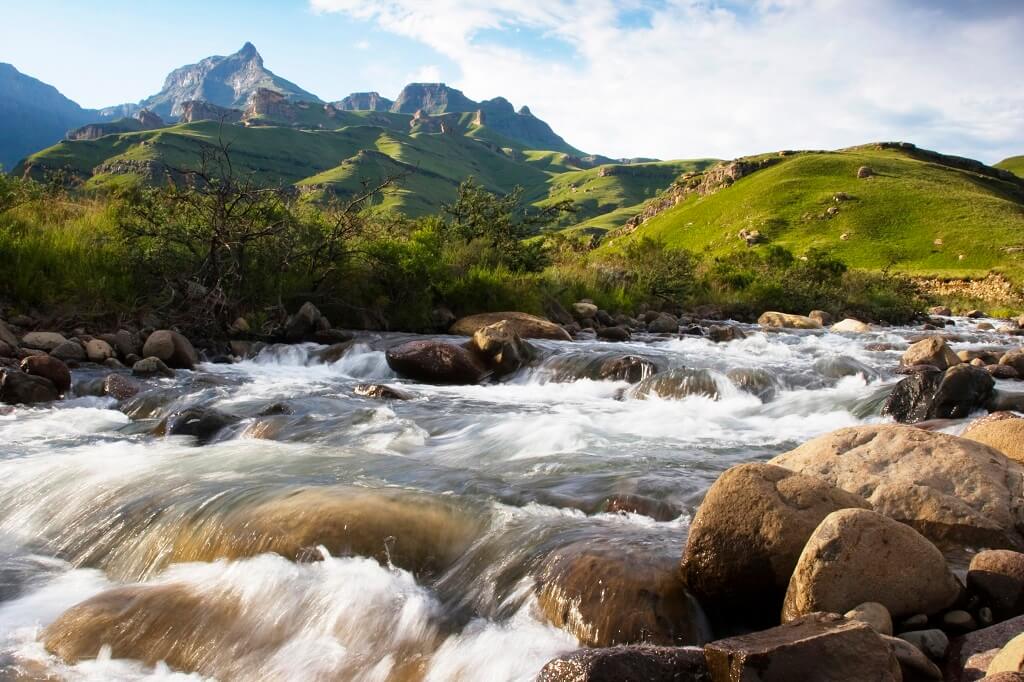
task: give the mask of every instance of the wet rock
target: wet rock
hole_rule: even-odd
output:
[[[991,676],[1000,673],[1014,673],[1024,671],[1024,634],[1020,634],[1003,646],[993,659],[987,669],[987,675]]]
[[[875,512],[863,509],[844,509],[829,514],[809,538],[795,567],[783,604],[782,617],[786,621],[817,611],[842,613],[864,602],[873,601],[883,604],[896,618],[917,613],[935,613],[949,607],[960,595],[959,584],[949,569],[941,552],[925,538],[910,527]]]
[[[310,354],[310,358],[313,362],[323,364],[333,364],[348,354],[354,345],[354,341],[347,341],[330,345],[326,348],[314,351]]]
[[[27,405],[53,401],[59,399],[60,394],[56,387],[46,378],[8,369],[0,369],[0,402],[12,405],[21,404]]]
[[[630,332],[625,327],[615,326],[609,326],[597,330],[597,336],[600,340],[615,342],[622,342],[629,341],[631,337]]]
[[[833,323],[833,318],[831,314],[825,311],[819,310],[812,310],[808,315],[809,318],[818,322],[822,327],[830,325]]]
[[[631,397],[638,399],[645,399],[649,397],[658,397],[664,399],[673,399],[677,400],[697,395],[717,400],[720,396],[718,385],[710,371],[705,369],[675,368],[654,375],[637,384],[630,392]]]
[[[769,402],[774,398],[781,387],[777,378],[769,371],[763,368],[734,368],[726,371],[726,377],[738,388],[743,391],[754,395],[764,402]]]
[[[897,421],[903,423],[917,423],[933,418],[934,397],[943,379],[943,372],[929,364],[902,368],[904,370],[912,370],[907,377],[898,383],[886,399],[882,407],[882,415],[891,416]]]
[[[727,682],[753,680],[760,682],[794,682],[798,680],[832,681],[867,680],[874,682],[899,682],[901,678],[899,663],[891,647],[868,625],[855,621],[848,621],[835,614],[815,613],[775,628],[714,642],[705,646],[705,656],[713,682]]]
[[[87,357],[84,347],[76,340],[68,340],[58,345],[57,347],[50,351],[50,355],[66,363],[76,363],[85,361]]]
[[[1003,354],[1002,352],[992,350],[976,349],[965,349],[956,353],[961,362],[970,363],[976,360],[981,360],[981,366],[998,363]]]
[[[874,425],[841,429],[813,440],[790,452],[774,458],[771,463],[823,479],[843,489],[867,498],[876,510],[909,525],[944,548],[972,547],[1016,548],[1022,544],[1018,528],[1024,521],[1024,508],[1014,502],[1024,491],[1024,468],[985,445],[946,434],[897,425]]]
[[[587,646],[601,647],[622,644],[646,643],[661,645],[702,644],[709,638],[700,606],[686,592],[677,574],[677,566],[673,557],[635,547],[625,552],[620,542],[593,540],[577,542],[553,551],[541,564],[537,578],[538,604],[543,615],[556,626],[567,631]]]
[[[650,321],[647,326],[648,331],[652,333],[676,333],[679,329],[679,322],[677,318],[667,313],[660,313],[657,317]]]
[[[595,318],[598,322],[600,326],[604,327],[609,326],[613,326],[615,322],[611,315],[605,310],[599,309],[596,314]]]
[[[522,339],[538,339],[571,340],[570,335],[558,325],[546,319],[520,312],[499,312],[497,313],[483,313],[462,318],[456,321],[449,330],[451,334],[466,336],[472,336],[476,330],[502,321],[508,321],[514,328]]]
[[[973,593],[979,595],[992,610],[994,615],[1001,620],[1024,614],[1024,554],[1009,550],[985,550],[977,554],[972,558],[967,575],[967,587]]]
[[[646,516],[657,521],[665,522],[677,519],[682,513],[681,509],[667,502],[636,494],[616,494],[606,499],[601,510],[608,513],[631,513]]]
[[[1018,374],[1018,376],[1024,376],[1024,348],[1007,352],[999,359],[999,364],[1012,367]]]
[[[635,645],[592,649],[580,649],[546,663],[535,682],[712,682],[706,666],[703,649],[694,647],[663,647]]]
[[[1012,639],[1024,631],[1024,616],[1020,616],[958,637],[950,642],[944,665],[944,672],[946,679],[958,682],[974,681],[983,678],[991,660],[1000,649]]]
[[[934,306],[928,309],[928,314],[932,315],[941,316],[951,316],[953,311],[947,306]]]
[[[351,341],[354,337],[352,333],[344,330],[334,328],[317,330],[312,336],[312,340],[317,343],[325,345],[332,345],[339,344]]]
[[[745,339],[747,335],[738,327],[730,325],[713,325],[707,329],[706,337],[716,343],[722,343]]]
[[[376,399],[389,400],[408,400],[413,398],[412,394],[406,391],[394,387],[381,384],[359,384],[354,387],[353,392],[358,396]]]
[[[941,629],[926,629],[922,630],[910,631],[901,633],[898,637],[904,641],[908,642],[932,660],[942,660],[944,657],[949,645],[949,641],[947,636]]]
[[[312,340],[314,333],[319,330],[329,328],[329,324],[315,305],[307,301],[300,308],[296,313],[288,317],[284,326],[284,338],[287,343],[298,343],[303,341]]]
[[[45,378],[62,394],[68,391],[71,386],[71,374],[66,364],[55,356],[42,355],[26,357],[21,363],[21,368],[24,373]]]
[[[830,331],[838,333],[867,333],[873,330],[871,325],[852,318],[847,318],[830,326]]]
[[[864,622],[871,626],[874,630],[880,634],[890,636],[893,634],[893,625],[891,616],[888,610],[884,605],[877,602],[866,602],[857,606],[845,613],[845,618]]]
[[[960,359],[947,344],[943,337],[933,336],[921,340],[914,343],[906,350],[901,359],[901,366],[930,365],[942,370],[961,363]]]
[[[86,343],[85,350],[87,358],[90,362],[101,364],[107,360],[115,357],[116,354],[114,348],[105,340],[98,338],[94,338]]]
[[[106,376],[103,382],[103,387],[104,393],[118,400],[125,400],[134,396],[141,390],[141,386],[136,382],[123,374],[112,373]]]
[[[50,352],[68,340],[62,334],[51,332],[31,332],[24,335],[22,339],[21,345],[28,348]]]
[[[488,370],[474,353],[464,347],[436,340],[421,339],[408,342],[387,350],[386,359],[389,367],[401,376],[425,383],[440,384],[477,384],[488,374]]]
[[[986,317],[986,312],[976,309],[972,309],[964,313],[964,316],[971,319],[978,319]]]
[[[1000,413],[1010,418],[1002,418],[994,420],[984,419],[974,422],[962,433],[962,437],[979,442],[994,448],[1015,461],[1024,463],[1024,419],[1010,413]]]
[[[654,375],[657,371],[656,365],[650,361],[635,355],[628,355],[617,357],[611,357],[601,360],[597,368],[596,379],[603,380],[626,381],[630,383],[637,383]]]
[[[514,325],[508,321],[502,321],[476,330],[471,338],[470,346],[496,376],[505,376],[516,372],[533,359],[536,355],[535,349],[520,337]]]
[[[155,357],[148,357],[140,360],[133,364],[132,368],[132,372],[135,376],[144,377],[162,376],[172,379],[175,375],[174,371],[168,367],[163,361]]]
[[[1002,379],[1011,380],[1020,379],[1021,377],[1017,370],[1013,366],[997,364],[990,365],[985,365],[984,369],[992,375],[996,379]]]
[[[973,411],[985,408],[990,404],[995,383],[990,374],[981,368],[966,364],[958,364],[941,373],[927,370],[918,372],[903,380],[895,387],[883,407],[883,414],[892,416],[901,423],[912,423],[932,419],[959,419],[969,416]]]
[[[681,562],[681,574],[687,587],[714,615],[747,618],[755,625],[775,622],[794,569],[803,547],[823,519],[836,510],[852,507],[867,508],[868,504],[863,498],[839,489],[819,479],[794,473],[781,467],[760,463],[748,463],[729,468],[711,487],[695,515]]]
[[[942,682],[943,678],[941,670],[919,649],[909,642],[899,638],[888,636],[883,636],[884,641],[891,646],[900,666],[903,682]]]
[[[846,356],[831,356],[816,360],[813,367],[816,372],[827,378],[838,379],[848,376],[862,376],[867,380],[875,379],[879,375],[873,369],[853,358]]]
[[[193,369],[198,362],[198,357],[191,343],[181,334],[172,330],[157,330],[148,336],[143,347],[143,354],[144,358],[155,357],[172,369]]]
[[[805,316],[768,311],[762,314],[757,321],[762,327],[796,329],[822,329],[822,324],[818,321]]]
[[[169,436],[189,436],[195,438],[200,445],[210,442],[220,431],[240,420],[236,417],[210,407],[190,407],[171,414],[164,421],[162,432]]]

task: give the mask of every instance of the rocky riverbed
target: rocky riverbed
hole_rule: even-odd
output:
[[[3,679],[544,680],[973,680],[998,671],[1018,671],[1024,656],[1024,500],[1024,382],[1016,378],[1022,340],[1016,322],[938,315],[924,328],[897,328],[768,313],[756,325],[670,318],[604,320],[583,303],[564,326],[509,314],[457,321],[448,336],[338,332],[297,315],[289,343],[235,343],[230,354],[204,354],[170,329],[93,335],[3,326],[0,437],[0,675]]]

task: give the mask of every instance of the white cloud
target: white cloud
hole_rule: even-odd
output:
[[[742,8],[704,0],[495,0],[485,4],[471,0],[310,0],[315,11],[339,12],[375,23],[384,30],[422,42],[454,62],[462,73],[453,83],[477,100],[502,94],[517,105],[525,104],[581,149],[619,156],[731,156],[785,148],[833,148],[881,139],[902,139],[946,151],[995,160],[1011,153],[1024,153],[1024,13],[1012,3],[988,3],[985,13],[973,13],[955,0],[948,3],[904,0],[751,0]],[[577,59],[543,59],[526,43],[516,48],[517,28],[570,45]],[[649,12],[649,21],[622,21],[623,12]],[[500,46],[480,38],[496,31],[508,31]]]
[[[440,68],[435,65],[426,65],[409,74],[406,80],[409,82],[426,83],[442,82],[442,77]]]
[[[360,40],[354,44],[354,48],[361,50],[367,50],[371,48],[371,43],[367,40]]]

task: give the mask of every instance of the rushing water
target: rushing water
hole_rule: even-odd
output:
[[[747,326],[748,339],[717,345],[698,337],[646,338],[628,344],[539,342],[540,360],[502,383],[473,386],[430,386],[403,382],[388,369],[382,350],[408,336],[368,335],[337,363],[320,364],[313,346],[273,347],[251,360],[232,365],[210,365],[147,385],[147,391],[119,406],[112,398],[74,397],[48,408],[20,408],[0,417],[0,677],[20,670],[21,679],[204,679],[166,666],[116,658],[109,651],[71,666],[48,654],[39,640],[42,629],[72,605],[117,585],[148,585],[151,594],[194,595],[203,614],[196,632],[219,622],[215,643],[203,652],[203,670],[219,679],[530,680],[548,659],[578,646],[574,637],[544,621],[533,588],[547,554],[571,543],[613,543],[618,551],[677,562],[694,507],[712,480],[734,463],[768,458],[819,434],[844,426],[875,421],[902,351],[918,331],[894,328],[856,336],[816,332],[764,333]],[[587,379],[593,358],[627,353],[650,359],[659,369],[698,368],[717,396],[697,394],[678,399],[636,398],[626,382]],[[194,405],[211,406],[240,418],[209,443],[151,434],[163,415]],[[1018,345],[960,318],[954,349]],[[367,381],[402,386],[413,398],[386,402],[356,396],[353,387]],[[298,518],[339,539],[336,547],[303,548]],[[296,536],[295,542],[259,543],[251,531],[269,529],[269,535]],[[606,511],[609,500],[625,500],[645,514]],[[83,368],[74,377],[81,387],[100,372]],[[755,377],[756,391],[742,390],[740,376]]]

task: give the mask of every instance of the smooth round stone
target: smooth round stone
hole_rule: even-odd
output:
[[[891,616],[887,608],[882,604],[875,602],[866,602],[859,605],[845,614],[846,619],[856,620],[867,624],[880,634],[892,636],[893,630],[893,626]]]
[[[898,637],[914,645],[930,658],[934,660],[941,660],[944,656],[949,644],[948,636],[941,630],[937,629],[928,629],[901,633]]]
[[[917,614],[904,620],[901,625],[901,631],[914,631],[926,627],[928,623],[928,617],[924,614]]]
[[[963,610],[954,610],[947,613],[943,616],[943,622],[947,627],[963,631],[976,629],[977,623],[971,614]]]

